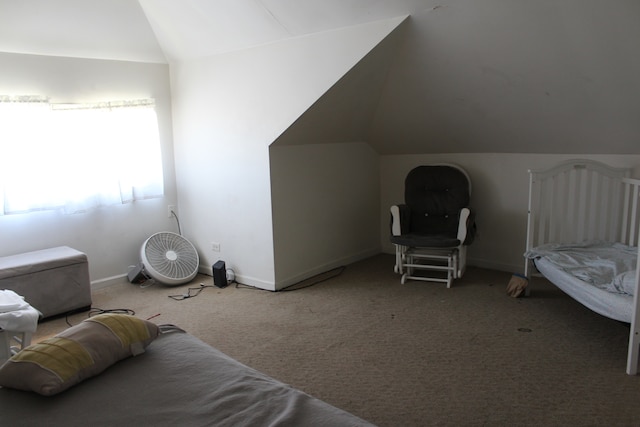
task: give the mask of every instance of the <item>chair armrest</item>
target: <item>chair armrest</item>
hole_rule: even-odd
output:
[[[460,212],[457,239],[461,241],[465,245],[471,244],[474,239],[476,230],[475,217],[475,213],[469,208],[463,208]]]
[[[406,233],[410,228],[410,210],[409,206],[404,204],[390,206],[392,207],[390,208],[391,218],[391,234],[394,236],[398,236]]]

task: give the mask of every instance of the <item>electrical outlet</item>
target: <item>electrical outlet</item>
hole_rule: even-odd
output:
[[[212,251],[216,252],[220,252],[221,248],[220,243],[216,242],[212,242],[211,245],[211,247]]]
[[[169,218],[171,218],[176,210],[176,209],[175,205],[168,205],[168,207],[167,214]]]

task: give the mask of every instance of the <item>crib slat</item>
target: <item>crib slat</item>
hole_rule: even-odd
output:
[[[635,179],[625,178],[623,181],[626,187],[626,191],[628,198],[625,194],[625,215],[628,228],[627,230],[627,244],[635,247],[638,243],[638,226],[639,220],[638,215],[638,200],[640,197],[640,180]]]
[[[607,178],[607,188],[610,188],[607,192],[608,198],[608,203],[603,203],[603,205],[607,211],[606,216],[608,220],[607,227],[607,231],[603,240],[610,241],[616,241],[619,234],[619,223],[617,217],[617,213],[621,202],[620,197],[621,181],[613,180]]]
[[[638,228],[637,224],[638,196],[638,187],[636,186],[635,188],[632,206],[630,231],[632,231],[630,241],[630,245],[637,245],[637,235],[636,235]]]
[[[630,244],[628,240],[629,231],[630,209],[630,199],[632,192],[632,186],[628,183],[624,181],[624,200],[623,205],[621,234],[620,239],[622,243]]]
[[[536,216],[536,220],[538,221],[538,231],[537,235],[536,246],[547,241],[548,241],[548,236],[549,230],[548,220],[549,212],[551,209],[551,201],[553,196],[553,192],[549,188],[549,181],[542,181],[539,185],[544,187],[548,191],[549,197],[541,197],[545,193],[540,192],[538,201],[539,205],[539,212]]]
[[[592,194],[592,188],[593,174],[588,173],[580,181],[579,189],[580,199],[577,216],[576,227],[576,235],[578,241],[583,241],[589,239],[589,215],[593,208],[591,196]]]

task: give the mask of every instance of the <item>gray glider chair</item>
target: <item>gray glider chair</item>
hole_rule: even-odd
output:
[[[474,212],[469,208],[471,189],[471,184],[468,174],[461,167],[450,164],[421,165],[410,171],[405,180],[405,204],[391,206],[391,241],[396,247],[396,262],[394,271],[402,275],[401,280],[402,285],[408,279],[439,282],[445,282],[450,289],[453,280],[463,276],[466,266],[466,248],[473,241],[476,229]]]

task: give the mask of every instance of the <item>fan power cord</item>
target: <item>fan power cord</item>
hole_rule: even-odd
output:
[[[97,315],[102,314],[110,313],[123,314],[134,316],[136,311],[129,309],[109,309],[91,308],[88,313],[86,317],[90,318]],[[65,317],[65,321],[68,326],[74,326],[69,320],[69,313]]]
[[[205,288],[212,288],[215,286],[211,285],[205,285],[204,283],[200,283],[200,286],[187,289],[187,293],[182,294],[178,295],[169,295],[168,297],[177,301],[180,301],[198,296],[202,291]]]
[[[177,223],[178,233],[180,235],[182,235],[180,223],[178,215],[176,214],[174,210],[171,210],[171,213],[173,217],[175,217]]]

